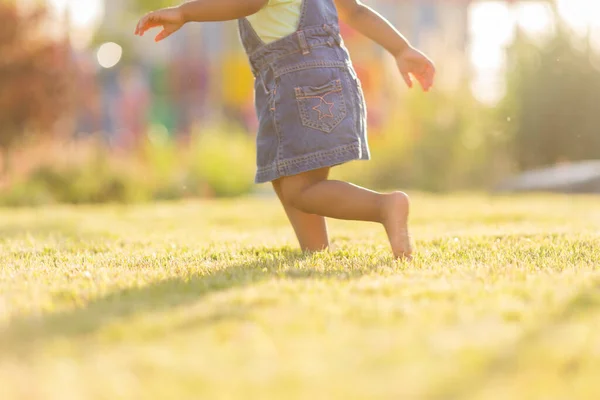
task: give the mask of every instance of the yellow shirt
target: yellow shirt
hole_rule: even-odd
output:
[[[269,0],[266,6],[253,15],[246,17],[258,35],[266,44],[284,37],[293,33],[297,30],[301,12],[302,0]]]

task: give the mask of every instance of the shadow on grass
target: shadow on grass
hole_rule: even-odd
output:
[[[587,313],[596,312],[600,307],[600,279],[596,278],[572,297],[564,304],[553,312],[545,321],[527,331],[514,342],[508,346],[500,348],[498,352],[492,354],[474,373],[466,374],[463,378],[446,382],[439,386],[434,388],[434,392],[427,398],[445,400],[473,398],[489,383],[500,375],[513,373],[518,366],[521,359],[541,338],[557,329],[562,325]],[[563,367],[562,374],[567,374],[578,368],[578,360],[572,360]]]
[[[47,314],[40,317],[26,317],[13,319],[5,329],[0,331],[0,353],[11,354],[32,351],[37,345],[56,338],[68,338],[91,334],[111,324],[139,315],[156,311],[163,312],[198,300],[212,293],[250,285],[269,279],[314,279],[327,278],[345,280],[359,277],[365,273],[366,268],[346,268],[342,270],[319,270],[308,267],[304,268],[297,268],[296,262],[310,259],[311,255],[287,249],[273,250],[267,260],[255,260],[240,264],[236,264],[204,274],[194,274],[167,279],[141,287],[118,290],[91,301],[85,307],[53,314]],[[236,308],[217,310],[205,321],[190,322],[194,325],[200,325],[218,321],[228,317],[242,317],[241,313],[248,312],[249,308],[236,306]]]

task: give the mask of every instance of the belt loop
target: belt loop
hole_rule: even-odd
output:
[[[298,31],[297,34],[300,46],[302,50],[302,54],[305,55],[310,53],[310,49],[307,42],[304,32],[304,31],[300,30],[302,31]]]
[[[262,72],[257,68],[255,66],[253,62],[250,62],[251,71],[254,76],[256,80],[260,80],[261,86],[263,87],[265,94],[269,94],[269,92],[266,86],[263,76]]]
[[[330,35],[338,45],[341,45],[342,41],[341,37],[338,31],[334,30],[332,27],[327,24],[324,24],[323,27],[324,30]]]
[[[263,74],[259,74],[260,80],[261,80],[262,86],[264,90],[265,94],[269,94],[270,93],[267,87],[266,86],[264,79],[262,75]]]
[[[265,94],[269,94],[269,91],[267,87],[266,86],[265,80],[264,80],[262,72],[258,71],[257,72],[256,79],[259,79],[264,90]]]
[[[257,78],[258,76],[258,71],[255,66],[253,62],[251,61],[250,60],[250,65],[251,71],[254,77]]]

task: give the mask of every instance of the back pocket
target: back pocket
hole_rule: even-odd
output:
[[[295,94],[299,109],[300,117],[302,125],[328,133],[332,132],[346,116],[347,112],[346,107],[341,80],[337,79],[319,87],[305,86],[295,88]]]

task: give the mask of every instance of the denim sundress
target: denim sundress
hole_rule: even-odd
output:
[[[325,167],[330,167],[354,160],[370,160],[370,154],[367,138],[366,107],[362,88],[340,34],[337,10],[332,0],[303,0],[298,29],[292,34],[267,44],[260,39],[246,18],[239,19],[239,33],[255,79],[255,104],[259,125],[256,141],[257,149],[257,167],[255,183],[264,183],[283,177]]]

